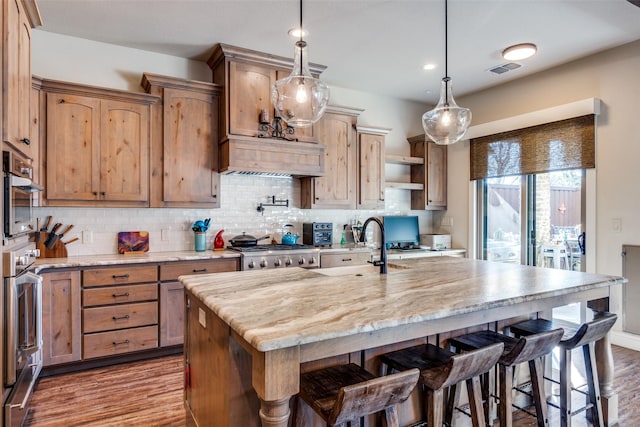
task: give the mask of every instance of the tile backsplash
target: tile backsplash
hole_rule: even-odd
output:
[[[53,215],[53,222],[60,222],[64,225],[73,224],[75,228],[63,238],[65,242],[77,236],[79,240],[67,246],[68,256],[112,254],[117,252],[117,233],[123,231],[148,231],[150,238],[150,252],[162,252],[180,250],[194,250],[194,234],[190,226],[198,219],[211,218],[211,224],[207,234],[207,247],[211,249],[214,236],[219,230],[224,229],[223,236],[227,245],[229,239],[244,232],[257,237],[269,234],[280,242],[283,224],[292,224],[296,233],[302,235],[302,222],[332,222],[334,226],[334,244],[339,244],[343,225],[357,219],[362,221],[371,216],[407,214],[419,216],[421,233],[432,232],[432,214],[426,211],[410,211],[410,192],[406,190],[386,189],[385,210],[312,210],[300,209],[300,184],[298,179],[257,176],[221,175],[221,209],[137,208],[62,208],[44,207],[34,208],[34,215],[42,220],[48,215]],[[289,199],[289,207],[276,207],[266,206],[262,214],[256,209],[260,203],[270,203],[272,195],[281,200]]]

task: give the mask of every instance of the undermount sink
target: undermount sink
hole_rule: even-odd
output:
[[[314,272],[329,276],[363,275],[367,274],[380,274],[379,267],[372,264],[365,264],[361,265],[357,265],[327,268],[322,268],[314,270]],[[408,266],[391,263],[387,264],[388,271],[396,269],[408,269]]]

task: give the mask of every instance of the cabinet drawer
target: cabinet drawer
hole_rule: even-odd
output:
[[[175,281],[181,275],[205,274],[219,272],[239,271],[239,258],[220,258],[220,259],[197,261],[184,261],[167,263],[160,266],[160,281]]]
[[[158,341],[158,330],[156,326],[147,326],[149,327],[134,328],[121,331],[115,331],[90,334],[83,337],[84,358],[89,358],[112,355],[140,350],[152,349],[157,347]]]
[[[127,303],[143,301],[157,300],[158,294],[157,284],[154,283],[150,284],[144,284],[125,286],[112,286],[105,288],[96,288],[84,289],[82,292],[83,307],[106,305],[123,303]]]
[[[83,270],[83,286],[86,287],[120,284],[151,282],[157,281],[157,265],[147,265],[143,266],[128,266],[97,269]]]
[[[320,268],[326,268],[365,264],[372,259],[370,252],[346,252],[348,253],[326,254],[321,254],[320,259]]]
[[[83,332],[87,333],[129,328],[148,325],[157,324],[158,314],[158,306],[157,302],[140,303],[117,305],[102,307],[89,308],[83,309]]]

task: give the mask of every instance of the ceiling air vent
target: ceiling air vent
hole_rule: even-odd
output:
[[[502,74],[507,72],[521,67],[521,65],[516,63],[510,62],[487,70],[496,74]]]

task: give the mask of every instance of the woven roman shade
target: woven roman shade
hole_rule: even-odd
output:
[[[470,180],[507,176],[534,174],[563,170],[595,168],[595,115],[591,114],[583,116],[471,139],[470,144]]]

